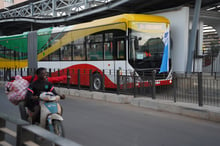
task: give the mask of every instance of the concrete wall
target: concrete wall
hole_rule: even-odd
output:
[[[195,54],[193,55],[196,55],[196,52],[198,56],[201,55],[199,56],[203,55],[203,23],[204,25],[203,21],[201,21],[198,23],[197,30],[197,36],[198,34],[196,41],[195,47],[194,51],[195,49]],[[202,58],[196,57],[198,58],[194,58],[193,56],[192,65],[192,71],[195,72],[202,72]],[[193,17],[190,17],[189,28],[190,31],[192,28],[192,23]],[[189,34],[189,40],[190,38],[190,32]]]
[[[210,72],[212,69],[213,66],[213,72],[217,72],[218,74],[220,71],[220,64],[219,66],[220,62],[220,51],[218,55],[216,58],[214,58],[213,64],[209,65],[210,66],[203,67],[203,72]],[[220,37],[220,25],[219,21],[214,22],[216,23],[210,22],[212,23],[207,23],[210,25],[214,27],[214,30],[215,28],[218,34],[218,37]]]
[[[14,4],[10,2],[5,2],[4,0],[0,0],[0,9],[11,6],[12,5]]]
[[[23,2],[28,0],[14,0],[14,4],[17,4]]]
[[[4,6],[3,0],[0,0],[0,8],[1,10]]]
[[[180,7],[182,8],[173,9],[165,12],[161,12],[155,13],[153,14],[163,16],[169,19],[171,24],[170,26],[171,32],[171,37],[173,45],[172,46],[171,51],[171,55],[173,70],[174,71],[178,73],[185,73],[186,69],[187,60],[188,50],[189,26],[189,8],[187,7]]]
[[[28,0],[14,0],[14,2],[13,3],[9,2],[5,2],[4,0],[0,0],[0,9],[11,6],[12,5],[17,4],[23,2]]]

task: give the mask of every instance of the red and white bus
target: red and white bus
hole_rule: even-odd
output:
[[[80,68],[80,85],[90,86],[90,81],[89,72],[91,69],[92,79],[92,85],[95,90],[101,90],[103,81],[105,88],[117,88],[117,71],[119,70],[121,76],[131,76],[135,75],[140,77],[139,80],[147,86],[148,82],[147,76],[154,70],[156,71],[156,80],[155,84],[158,86],[172,84],[172,78],[170,69],[169,44],[169,31],[170,27],[169,20],[164,17],[140,14],[122,14],[85,23],[62,27],[54,27],[43,29],[37,31],[37,49],[38,67],[42,67],[55,69],[59,69],[59,75],[60,74],[67,74],[67,69],[71,78],[69,84],[78,84],[78,71]],[[18,57],[14,60],[17,67],[27,67],[27,63],[24,62],[25,57],[21,57],[24,59],[19,63],[15,62],[19,61]],[[51,76],[58,76],[58,71],[52,71]],[[133,82],[131,80],[126,79],[126,83]],[[164,64],[166,69],[161,69]],[[103,76],[103,70],[104,72],[104,79]]]

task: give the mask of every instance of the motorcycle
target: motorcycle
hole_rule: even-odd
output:
[[[39,95],[40,102],[40,110],[41,108],[40,115],[40,121],[39,126],[46,129],[59,136],[65,137],[64,136],[64,129],[62,123],[63,119],[62,114],[62,108],[60,104],[58,103],[60,99],[60,96],[56,95],[55,95],[51,92],[44,92]],[[31,113],[32,112],[28,111],[28,115],[29,115],[28,121],[31,122]]]

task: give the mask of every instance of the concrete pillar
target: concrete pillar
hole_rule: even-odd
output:
[[[34,75],[34,71],[33,69],[36,69],[38,67],[37,56],[37,32],[32,31],[32,33],[31,31],[28,35],[28,68],[32,69],[31,71],[33,71],[30,74]]]
[[[203,43],[203,24],[204,24],[203,22],[199,22],[198,26],[197,28],[198,32],[197,36],[198,35],[196,40],[195,51],[196,58],[193,59],[193,63],[192,66],[194,72],[202,72],[202,60],[201,56],[203,55],[203,45],[202,47]]]
[[[197,33],[198,23],[199,25],[200,12],[202,0],[196,0],[195,2],[195,6],[193,16],[192,23],[192,27],[189,38],[189,41],[188,56],[186,70],[187,73],[191,73],[192,71],[193,59],[195,54],[194,53],[196,45],[196,40],[198,37]]]
[[[220,37],[220,23],[218,24],[214,24],[214,28],[215,28],[218,34],[219,39]]]
[[[217,57],[214,59],[213,64],[213,72],[218,72],[219,74],[220,70],[220,66],[219,68],[220,60],[220,52],[219,52]],[[213,26],[216,30],[218,34],[219,39],[220,37],[220,23],[217,23],[213,24]]]

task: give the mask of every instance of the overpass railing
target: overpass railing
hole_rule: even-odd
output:
[[[20,119],[18,119],[2,113],[0,113],[0,145],[14,145],[18,146],[29,145],[40,146],[38,145],[45,146],[51,145],[70,146],[80,146],[80,145],[74,142],[62,137],[60,137],[42,128],[35,125],[32,125],[27,122]]]
[[[42,0],[31,3],[28,3],[22,6],[15,8],[9,8],[11,7],[4,8],[4,12],[0,12],[0,19],[11,18],[21,17],[42,18],[48,18],[55,17],[68,16],[72,14],[80,12],[87,9],[103,5],[112,1],[113,0],[71,0],[65,1],[67,0]]]

